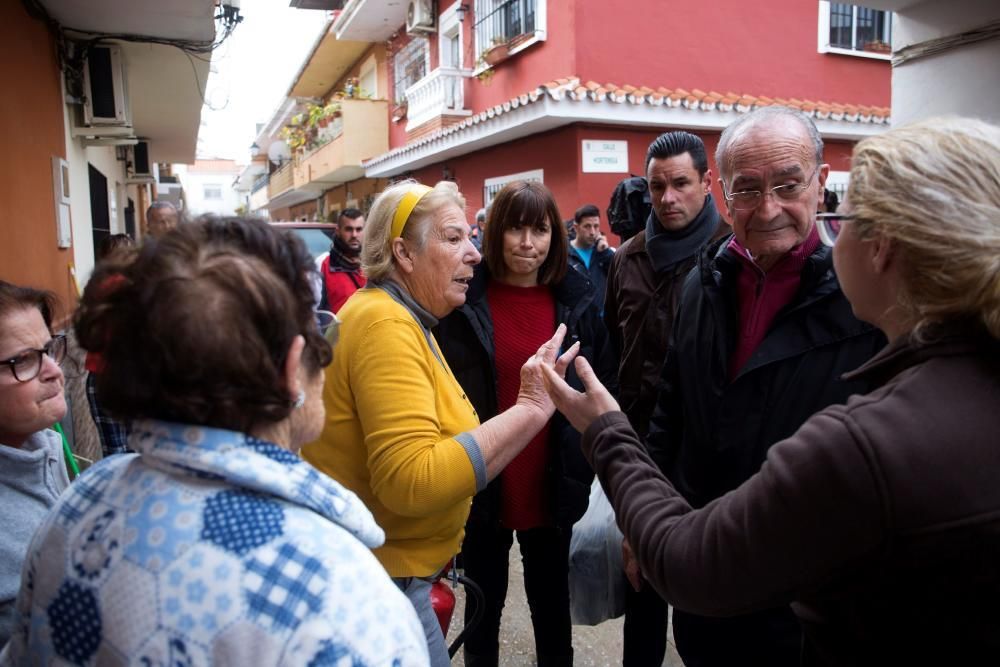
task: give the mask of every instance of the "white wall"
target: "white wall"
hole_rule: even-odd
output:
[[[892,82],[892,121],[895,126],[934,115],[955,114],[974,116],[1000,124],[1000,39],[994,38],[911,61],[894,68]],[[909,45],[970,30],[1000,19],[1000,4],[994,0],[953,0],[946,2],[928,0],[920,4],[904,8],[895,14],[893,29],[893,49],[897,51]]]
[[[124,233],[124,207],[126,202],[118,196],[125,181],[124,162],[117,161],[114,147],[84,147],[81,139],[71,136],[71,122],[69,114],[75,111],[67,106],[64,117],[66,152],[70,175],[70,203],[72,226],[74,261],[77,279],[81,290],[89,278],[94,266],[94,250],[90,194],[90,186],[88,165],[92,164],[97,169],[107,178],[109,191],[108,195],[112,233]],[[127,189],[135,201],[135,187],[130,185]]]
[[[231,216],[242,203],[238,194],[231,185],[239,172],[218,172],[214,173],[201,171],[195,172],[190,171],[183,165],[175,165],[175,171],[183,187],[186,200],[187,215],[193,218],[206,213]],[[209,199],[205,197],[206,186],[219,186],[222,195],[217,199]]]

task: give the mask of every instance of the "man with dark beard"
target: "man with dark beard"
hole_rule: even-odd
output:
[[[323,278],[324,288],[320,308],[336,313],[356,290],[365,285],[366,281],[361,269],[360,256],[363,241],[365,220],[361,211],[355,208],[346,208],[339,216],[338,226],[329,255],[322,263],[320,272]]]

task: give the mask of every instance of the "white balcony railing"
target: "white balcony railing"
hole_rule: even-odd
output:
[[[471,70],[444,67],[436,69],[405,90],[407,104],[407,131],[415,128],[438,116],[444,115],[471,116],[471,111],[464,109],[464,87],[465,79],[473,75]]]

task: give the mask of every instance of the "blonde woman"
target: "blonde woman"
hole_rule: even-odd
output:
[[[464,199],[453,182],[441,182],[432,188],[409,181],[389,187],[376,200],[368,216],[362,263],[369,284],[352,295],[338,314],[342,322],[338,352],[326,374],[326,422],[320,439],[302,450],[308,461],[359,495],[386,533],[386,543],[373,552],[411,601],[423,623],[433,666],[450,664],[442,633],[429,599],[431,580],[460,548],[472,497],[500,472],[548,422],[555,411],[541,379],[542,358],[553,364],[566,327],[561,327],[521,369],[521,387],[515,405],[482,424],[470,400],[456,380],[431,332],[440,319],[464,304],[474,267],[482,259],[471,240]]]
[[[552,372],[545,372],[556,405],[584,435],[582,445],[615,506],[619,524],[637,552],[642,572],[668,602],[688,612],[723,617],[790,602],[805,630],[803,665],[995,665],[1000,661],[1000,388],[1000,127],[968,118],[931,119],[864,140],[856,146],[843,215],[819,218],[825,243],[834,243],[835,267],[856,315],[885,332],[891,344],[851,375],[869,380],[879,388],[817,413],[792,436],[772,447],[760,472],[732,492],[694,511],[649,460],[613,398],[600,386],[584,360],[576,360],[587,394],[576,393]]]

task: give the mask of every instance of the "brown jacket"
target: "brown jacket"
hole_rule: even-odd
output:
[[[581,442],[615,509],[619,524],[635,548],[644,574],[665,599],[684,610],[702,615],[729,616],[791,602],[806,634],[804,665],[1000,665],[1000,342],[978,333],[950,336],[922,346],[899,341],[854,373],[882,383],[879,389],[814,415],[792,436],[772,447],[760,472],[738,488],[695,512],[672,488],[646,454],[622,413],[607,413],[589,427]]]
[[[671,333],[678,299],[685,277],[696,263],[697,254],[658,275],[654,270],[646,250],[645,231],[641,231],[621,246],[612,260],[607,279],[604,319],[614,348],[619,357],[619,403],[638,433],[644,436],[648,429],[648,422],[656,403],[657,388]]]

